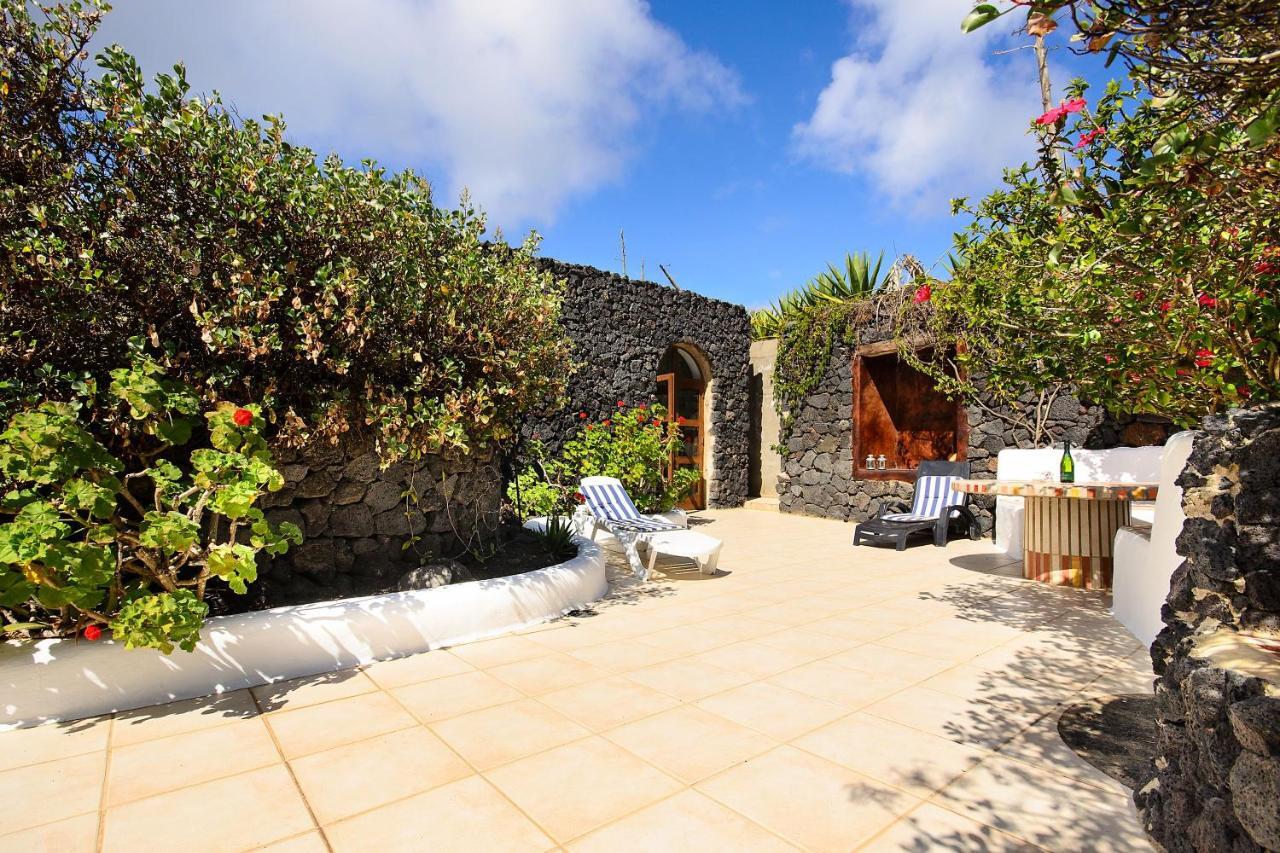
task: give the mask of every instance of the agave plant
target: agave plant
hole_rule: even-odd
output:
[[[843,270],[834,264],[801,287],[784,295],[771,305],[754,311],[751,316],[753,338],[760,339],[779,336],[790,318],[801,312],[823,303],[856,301],[868,298],[884,286],[888,277],[881,275],[883,256],[882,251],[873,262],[869,253],[851,253],[846,256]]]

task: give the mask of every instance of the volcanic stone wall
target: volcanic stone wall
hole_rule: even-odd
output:
[[[778,481],[779,506],[782,511],[860,522],[874,516],[879,502],[886,497],[910,499],[913,483],[895,480],[864,479],[853,476],[853,347],[839,342],[833,349],[826,373],[814,391],[800,404],[790,432],[781,443],[783,450],[782,472]],[[1075,446],[1112,447],[1147,424],[1137,422],[1119,423],[1098,406],[1086,405],[1065,394],[1050,404],[1045,428],[1050,441],[1070,440]],[[1001,418],[992,406],[969,405],[965,408],[969,429],[967,458],[971,461],[974,478],[994,478],[998,452],[1004,448],[1032,446],[1032,432],[1012,424],[1013,418]],[[855,331],[859,346],[892,340],[891,317],[877,317]],[[994,498],[976,496],[971,504],[985,531],[991,529]],[[1162,443],[1167,426],[1152,423],[1156,430]],[[1031,408],[1035,400],[1029,395],[1023,402]]]
[[[690,345],[709,363],[712,382],[710,428],[713,443],[707,493],[709,506],[740,506],[747,497],[750,436],[750,321],[745,307],[649,282],[633,280],[590,267],[545,260],[544,266],[568,282],[562,309],[562,324],[573,343],[580,367],[567,386],[568,405],[551,415],[529,417],[524,431],[528,435],[536,434],[554,452],[581,426],[576,415],[582,410],[597,418],[615,410],[619,399],[630,405],[655,402],[656,378],[659,362],[669,347],[678,343]]]
[[[1244,659],[1210,662],[1192,652],[1207,639],[1238,639],[1239,633],[1270,638],[1280,647],[1280,405],[1207,418],[1180,480],[1186,521],[1176,547],[1185,560],[1174,574],[1163,614],[1165,626],[1151,648],[1157,680],[1157,750],[1152,776],[1134,796],[1148,833],[1169,852],[1280,850],[1280,686]]]
[[[497,523],[502,487],[500,473],[492,457],[479,453],[456,457],[431,456],[419,463],[398,462],[383,469],[372,442],[353,438],[336,445],[323,444],[304,451],[284,449],[274,451],[287,483],[282,491],[265,496],[263,504],[270,522],[292,521],[303,531],[304,542],[269,563],[250,590],[257,608],[377,593],[392,589],[404,573],[438,556],[455,556],[467,543],[478,544]],[[250,602],[228,600],[226,604],[244,606]]]

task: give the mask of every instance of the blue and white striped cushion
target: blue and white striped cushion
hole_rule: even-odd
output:
[[[936,520],[942,513],[945,508],[962,505],[964,499],[964,495],[951,489],[951,484],[960,478],[948,476],[931,476],[920,477],[917,481],[911,511],[907,513],[888,514],[882,517],[886,520],[907,522]]]
[[[641,515],[623,488],[617,484],[610,483],[601,485],[583,485],[581,489],[588,508],[595,517],[615,528],[643,532],[684,529],[676,525],[647,518]]]

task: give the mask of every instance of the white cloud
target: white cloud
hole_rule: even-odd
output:
[[[292,139],[318,148],[341,145],[343,152],[407,164],[443,181],[443,190],[454,197],[464,185],[497,225],[548,223],[567,201],[619,178],[633,152],[637,125],[663,110],[705,111],[744,102],[737,76],[714,57],[691,49],[671,30],[654,20],[645,0],[506,0],[498,4],[461,0],[218,0],[120,0],[107,17],[97,43],[116,41],[138,57],[148,75],[183,59],[193,86],[200,91],[218,90],[244,114],[283,113]]]
[[[1035,148],[1026,133],[1028,120],[1041,111],[1033,59],[1028,50],[1008,58],[993,58],[993,50],[1006,46],[1007,28],[995,23],[968,35],[961,33],[959,23],[973,4],[968,0],[850,0],[856,34],[853,52],[833,63],[831,81],[819,96],[811,118],[793,128],[793,143],[800,156],[841,173],[868,175],[876,188],[900,205],[936,213],[947,198],[988,188],[1005,168],[1031,157]]]

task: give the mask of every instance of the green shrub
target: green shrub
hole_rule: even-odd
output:
[[[254,503],[264,494],[284,485],[261,433],[264,423],[257,405],[239,407],[223,401],[206,410],[188,386],[162,378],[158,364],[140,359],[135,366],[114,371],[107,399],[123,412],[112,428],[127,453],[121,460],[98,441],[84,419],[90,408],[50,402],[13,414],[0,438],[0,607],[6,631],[68,634],[85,627],[90,638],[107,625],[128,648],[193,649],[207,608],[203,600],[208,584],[216,578],[241,595],[257,577],[257,554],[278,555],[302,540],[294,524],[270,525]],[[189,448],[195,434],[208,442]]]
[[[192,97],[180,65],[148,88],[135,60],[116,45],[98,55],[101,74],[89,74],[79,59],[105,7],[94,2],[52,7],[41,20],[25,0],[0,0],[0,323],[0,405],[12,409],[31,399],[66,399],[86,377],[105,385],[107,371],[128,362],[125,341],[140,335],[166,375],[191,386],[201,398],[254,398],[278,439],[291,444],[367,428],[377,437],[385,459],[441,451],[467,451],[510,437],[516,414],[559,396],[569,368],[569,345],[557,320],[562,285],[535,265],[536,235],[517,247],[483,241],[485,222],[465,199],[456,211],[436,208],[427,183],[409,172],[392,176],[368,162],[356,168],[286,142],[281,120],[242,121],[216,98]]]
[[[682,444],[679,424],[665,422],[666,410],[661,405],[628,407],[620,401],[616,411],[599,420],[590,420],[586,412],[578,413],[581,425],[577,433],[565,443],[558,458],[549,460],[540,444],[533,442],[528,455],[539,464],[522,472],[518,477],[519,494],[515,482],[508,487],[508,497],[515,503],[518,498],[526,517],[555,514],[572,508],[580,479],[590,476],[617,477],[641,512],[652,513],[667,511],[692,494],[701,478],[700,472],[693,468],[672,469],[671,460]]]

